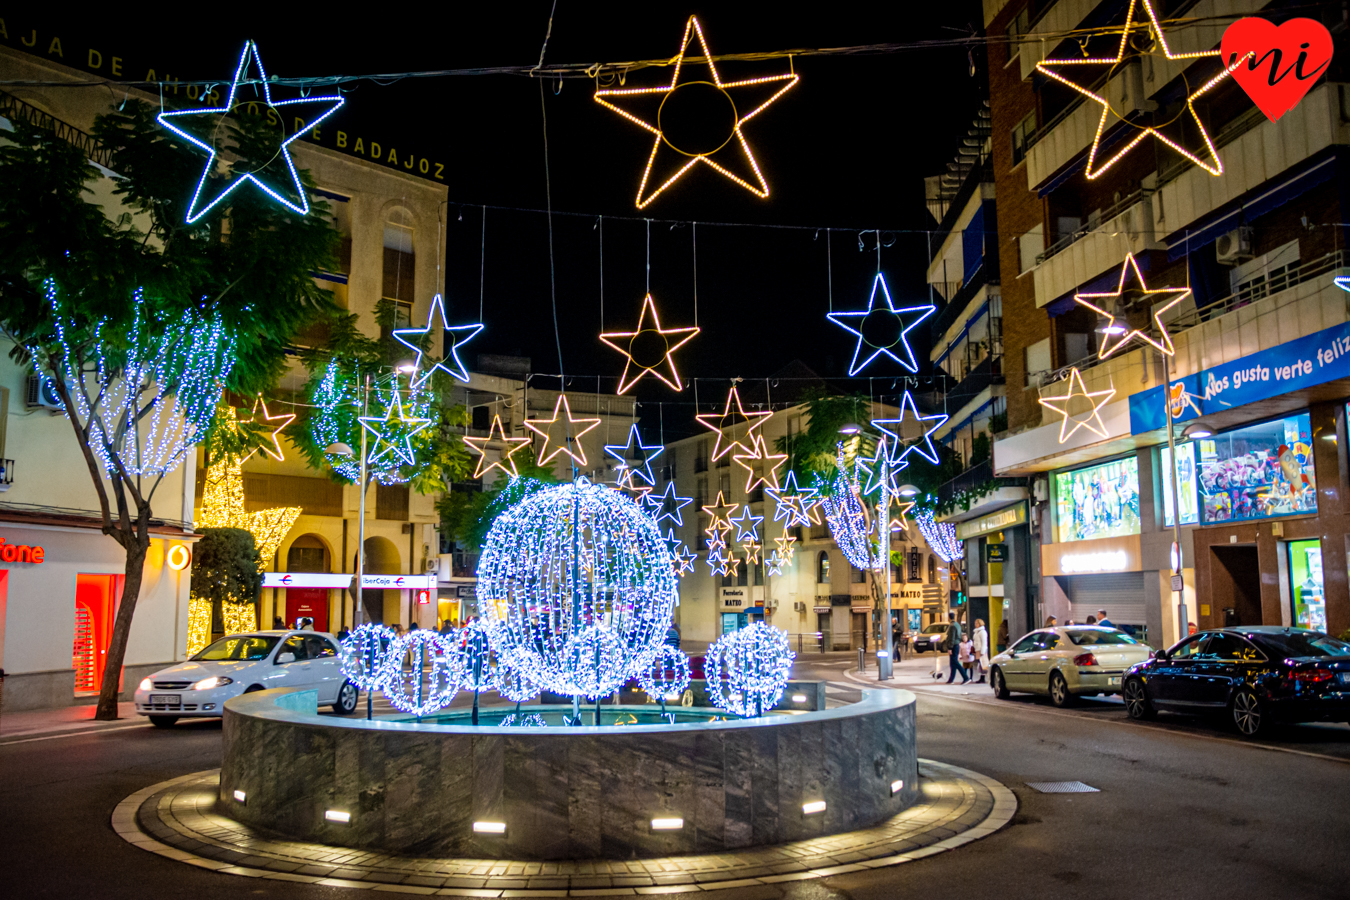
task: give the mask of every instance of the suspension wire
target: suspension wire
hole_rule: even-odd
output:
[[[827,285],[829,312],[833,312],[832,293],[832,253],[831,230],[827,228]]]
[[[604,275],[603,252],[603,215],[598,217],[599,245],[599,288],[600,310],[600,320],[601,332],[604,333]]]
[[[693,288],[694,310],[694,325],[698,328],[698,285],[697,262],[697,222],[692,223],[693,253]]]
[[[480,310],[479,323],[483,324],[484,312],[485,263],[486,210],[484,206],[482,213],[482,218],[480,244]]]
[[[650,279],[651,261],[650,248],[651,222],[649,218],[646,222],[646,293],[650,295]]]
[[[546,201],[548,208],[548,239],[550,270],[550,293],[556,345],[559,363],[560,391],[565,391],[566,384],[556,298],[556,271],[554,255],[553,224],[551,201],[551,180],[549,164],[547,121],[544,88],[542,79],[539,83],[546,189]]]

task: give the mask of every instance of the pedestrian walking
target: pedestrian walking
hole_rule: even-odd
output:
[[[976,619],[974,629],[971,636],[974,647],[974,655],[978,677],[977,683],[985,683],[989,660],[989,652],[988,633],[983,619]]]
[[[948,613],[948,626],[944,643],[948,648],[950,669],[947,681],[948,685],[953,682],[958,670],[962,677],[962,684],[968,683],[970,679],[967,670],[959,658],[963,636],[961,626],[957,621],[954,613]]]
[[[1048,628],[1056,627],[1057,623],[1057,618],[1053,615],[1051,615],[1046,617],[1045,623],[1043,627]]]

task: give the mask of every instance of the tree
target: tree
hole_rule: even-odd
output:
[[[451,535],[456,542],[466,547],[480,548],[486,543],[486,537],[498,515],[535,492],[559,483],[550,467],[537,465],[533,460],[517,463],[518,477],[500,474],[491,488],[472,492],[459,491],[447,493],[437,504],[443,531]]]
[[[338,238],[322,202],[311,201],[311,214],[300,217],[255,190],[238,190],[222,205],[190,226],[184,215],[205,163],[202,154],[160,128],[149,105],[133,101],[97,119],[92,133],[109,152],[120,208],[107,211],[91,199],[91,184],[101,177],[80,151],[49,132],[17,122],[0,159],[0,327],[14,343],[10,356],[35,368],[61,399],[96,491],[102,530],[125,550],[124,590],[111,633],[96,719],[116,719],[120,673],[148,552],[154,490],[207,434],[224,390],[249,396],[272,387],[287,365],[286,350],[300,330],[334,311],[330,295],[315,284],[311,273],[335,267]],[[239,171],[257,171],[276,158],[281,136],[263,115],[227,119],[220,148],[233,164],[207,177],[209,191]]]
[[[202,528],[202,539],[195,545],[190,587],[192,601],[204,604],[207,624],[213,619],[215,610],[248,605],[252,610],[262,588],[261,556],[252,533],[241,528]],[[209,641],[209,623],[205,635],[196,637],[203,646]],[[226,632],[236,631],[227,622]],[[256,627],[256,618],[250,628]]]

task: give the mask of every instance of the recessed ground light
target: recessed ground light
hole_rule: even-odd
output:
[[[792,697],[792,702],[797,703],[803,703],[807,702],[808,697],[804,694],[793,694]]]
[[[656,818],[651,820],[651,826],[652,830],[682,830],[685,821],[681,818]]]
[[[803,814],[809,815],[823,812],[827,807],[826,801],[821,800],[819,801],[814,801],[803,804],[802,808]]]
[[[349,812],[337,810],[327,810],[325,813],[325,819],[329,821],[345,824],[350,822],[351,817]]]
[[[242,803],[246,803],[246,792],[236,789],[233,792],[233,797],[235,801]]]
[[[891,794],[894,795],[903,789],[904,785],[903,780],[896,780],[891,783],[890,790]]]
[[[482,821],[475,821],[472,826],[475,833],[492,834],[504,834],[506,830],[506,823],[502,822]]]

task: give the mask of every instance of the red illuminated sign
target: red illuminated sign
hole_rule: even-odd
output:
[[[8,563],[17,562],[39,564],[44,563],[45,551],[42,546],[33,546],[6,544],[4,538],[0,538],[0,561]]]
[[[419,590],[417,593],[418,604],[424,605],[429,603],[430,593],[426,590]]]

